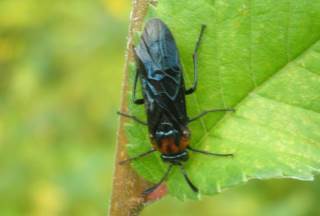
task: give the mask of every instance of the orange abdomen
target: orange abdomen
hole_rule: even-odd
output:
[[[170,137],[164,138],[159,141],[159,143],[156,143],[153,139],[152,142],[155,149],[163,154],[175,154],[179,153],[183,151],[187,148],[189,140],[186,137],[182,136],[179,142],[179,143],[175,144],[176,140],[174,137]]]

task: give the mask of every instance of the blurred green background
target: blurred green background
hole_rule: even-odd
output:
[[[0,0],[0,187],[0,215],[107,215],[112,180],[115,139],[118,117],[114,114],[119,107],[122,75],[124,62],[124,54],[130,9],[131,5],[130,0],[70,0],[66,1],[30,0]],[[302,215],[320,215],[320,182],[300,182],[292,180],[272,180],[262,182],[256,181],[218,195],[198,201],[181,202],[173,198],[167,197],[145,209],[141,215],[219,215],[223,216],[268,215]]]
[[[130,9],[131,5],[130,0],[59,0],[55,1],[43,0],[0,0],[0,9],[0,130],[0,215],[106,215],[111,187],[117,119],[116,111],[119,107],[121,84],[123,74],[124,54]]]

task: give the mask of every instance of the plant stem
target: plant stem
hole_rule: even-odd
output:
[[[156,193],[144,198],[141,193],[143,191],[150,185],[135,173],[130,166],[130,164],[119,165],[119,161],[127,159],[127,147],[126,149],[127,141],[124,129],[125,118],[121,117],[117,136],[117,148],[116,152],[114,173],[113,180],[113,186],[109,211],[109,215],[114,216],[131,216],[138,215],[146,203],[149,203],[162,197],[166,192],[165,188],[160,188]],[[132,45],[133,42],[134,32],[141,30],[143,19],[146,14],[148,6],[148,0],[133,0],[133,9],[131,13],[128,37],[126,61],[124,70],[124,74],[122,90],[121,112],[127,112],[128,79],[129,73],[128,67],[130,62],[133,61]]]

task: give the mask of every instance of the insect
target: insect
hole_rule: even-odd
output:
[[[121,164],[144,157],[156,151],[161,152],[161,159],[165,162],[169,164],[167,170],[159,182],[142,193],[146,195],[152,192],[166,180],[174,165],[179,167],[187,183],[194,192],[198,192],[198,188],[194,185],[188,176],[184,167],[183,163],[187,161],[189,157],[188,151],[209,155],[218,156],[233,156],[233,154],[224,154],[214,153],[192,148],[189,143],[191,133],[188,128],[188,124],[198,119],[211,112],[232,111],[235,110],[230,108],[224,109],[213,109],[205,111],[190,119],[187,114],[185,96],[194,93],[197,87],[198,81],[198,51],[203,34],[206,26],[202,25],[199,37],[196,43],[193,55],[194,73],[194,79],[192,87],[186,90],[183,77],[183,69],[180,62],[178,51],[174,38],[168,27],[159,19],[154,18],[149,20],[146,24],[139,45],[134,48],[135,59],[137,64],[137,69],[134,81],[132,98],[134,103],[138,105],[145,105],[147,120],[146,122],[126,113],[118,113],[148,127],[152,148],[148,151],[140,154],[136,156],[120,162]],[[143,98],[136,99],[137,84],[139,77],[141,82]]]

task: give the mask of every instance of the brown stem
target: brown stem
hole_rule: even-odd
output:
[[[113,186],[110,206],[109,215],[114,216],[129,216],[138,215],[145,204],[158,199],[165,195],[167,189],[163,186],[161,187],[151,194],[144,198],[141,193],[150,186],[150,185],[135,173],[132,169],[129,164],[121,165],[118,162],[127,158],[127,151],[126,147],[127,141],[124,129],[124,123],[127,119],[120,117],[120,124],[118,129],[117,142],[117,146],[115,162],[115,168],[113,180]],[[128,65],[133,60],[132,45],[134,32],[141,30],[142,22],[147,11],[148,5],[148,0],[133,0],[133,9],[131,14],[128,38],[126,61],[124,71],[124,76],[122,90],[121,112],[127,112],[128,75]]]

